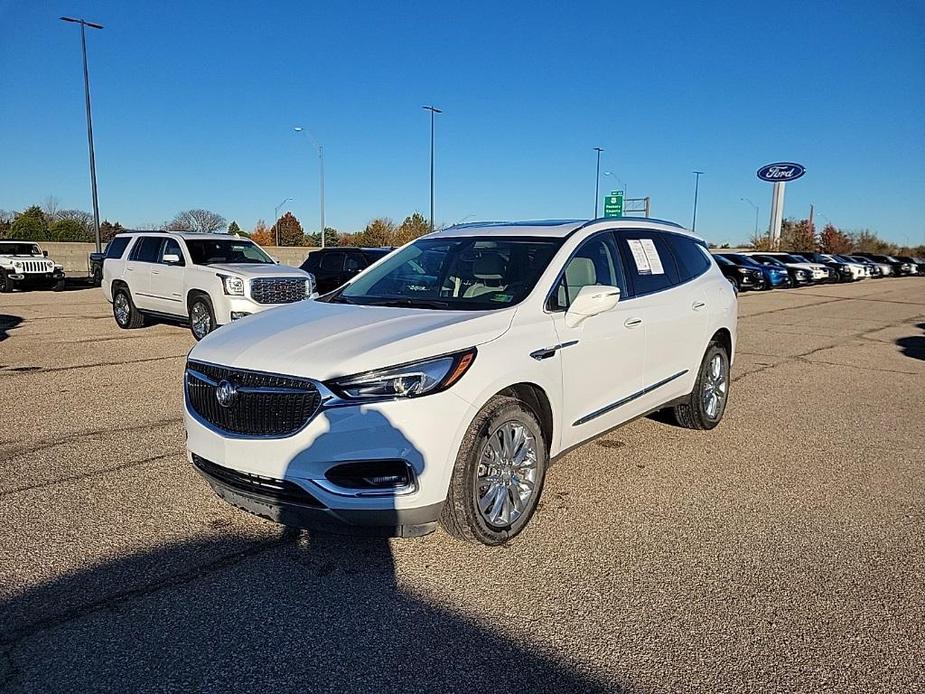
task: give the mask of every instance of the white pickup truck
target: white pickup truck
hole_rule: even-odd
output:
[[[17,288],[61,288],[65,278],[63,266],[48,258],[48,253],[40,248],[38,244],[30,241],[14,241],[1,240],[0,245],[0,292],[10,292]]]

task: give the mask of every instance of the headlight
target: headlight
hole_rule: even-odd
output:
[[[737,269],[740,274],[747,275],[751,273],[748,269],[739,267],[741,268],[737,268]]]
[[[20,268],[22,267],[21,263],[17,261],[18,262],[14,262],[13,265],[16,268]]]
[[[473,348],[464,352],[437,358],[415,362],[381,370],[367,372],[333,380],[327,384],[335,393],[348,400],[362,400],[404,398],[416,397],[441,391],[456,383],[474,362],[477,351]]]
[[[222,280],[223,288],[225,294],[243,296],[244,294],[245,283],[243,279],[239,277],[219,274],[217,276]]]
[[[797,272],[796,270],[796,276],[799,278],[805,278],[807,273],[806,272],[802,270],[798,270]]]
[[[305,293],[306,297],[307,297],[314,293],[316,284],[314,275],[312,273],[308,273],[308,277],[305,281]]]

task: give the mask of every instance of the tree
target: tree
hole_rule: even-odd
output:
[[[243,233],[236,221],[232,221],[228,226],[227,230],[230,235],[239,235]]]
[[[226,227],[226,219],[218,213],[203,209],[191,209],[177,213],[173,220],[165,225],[166,230],[179,231],[210,232],[218,231]]]
[[[276,223],[279,239],[279,245],[284,246],[306,246],[306,238],[301,224],[297,218],[290,212],[286,212]]]
[[[12,226],[12,222],[16,215],[14,211],[0,209],[0,239],[9,237]]]
[[[854,251],[888,255],[894,252],[896,246],[882,239],[874,232],[869,229],[864,229],[848,233],[852,242]]]
[[[825,225],[819,239],[819,243],[821,252],[835,254],[848,253],[852,248],[852,241],[847,235],[841,232],[833,224],[829,223]]]
[[[250,237],[252,241],[262,246],[271,246],[275,245],[275,240],[274,235],[267,227],[263,220],[258,220],[253,231],[251,232]]]
[[[396,232],[392,245],[402,245],[419,237],[430,232],[429,223],[420,212],[416,212],[406,218],[399,226]]]
[[[781,248],[787,250],[813,252],[816,250],[816,237],[814,225],[810,224],[809,219],[804,219],[797,221],[793,219],[785,219],[783,221],[780,240]]]
[[[44,241],[49,240],[48,231],[48,224],[44,213],[38,206],[33,205],[16,217],[11,226],[10,234],[10,238],[19,240],[40,241]]]
[[[327,247],[333,247],[343,245],[341,238],[341,234],[335,229],[331,227],[325,227],[325,232],[324,245]],[[318,231],[307,236],[310,245],[316,247],[321,247],[321,235]]]
[[[370,247],[389,246],[394,245],[396,228],[393,222],[387,218],[376,218],[369,223],[364,230],[355,236],[354,239],[358,245]]]
[[[50,195],[45,198],[42,204],[41,208],[45,216],[46,221],[50,223],[54,221],[58,218],[58,213],[60,202],[56,196]]]
[[[84,242],[90,242],[95,240],[95,235],[76,219],[58,219],[49,228],[49,234],[52,240],[57,241]]]
[[[114,224],[110,223],[107,219],[100,223],[100,237],[103,244],[107,243],[118,233],[123,230],[123,226],[118,221]]]

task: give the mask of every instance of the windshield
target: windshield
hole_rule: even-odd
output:
[[[330,297],[331,302],[457,310],[490,310],[514,305],[527,296],[561,244],[561,239],[520,239],[496,237],[474,237],[470,238],[429,238],[421,239],[397,252]]]
[[[37,245],[29,243],[0,243],[0,254],[13,255],[41,256],[42,252]]]
[[[736,265],[732,261],[725,257],[718,255],[714,255],[715,258],[719,264],[728,266],[732,266]]]
[[[228,264],[271,264],[275,262],[253,242],[236,239],[185,239],[193,263],[197,265]]]
[[[773,256],[773,258],[781,262],[786,263],[802,263],[811,262],[806,259],[801,257],[787,254],[782,254],[777,256]]]
[[[729,254],[731,255],[725,256],[742,265],[745,265],[757,267],[761,267],[761,264],[756,261],[751,257],[739,254]]]

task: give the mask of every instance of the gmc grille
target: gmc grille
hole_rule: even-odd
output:
[[[258,278],[251,281],[251,298],[256,302],[262,304],[282,304],[300,301],[306,298],[306,278]]]
[[[316,386],[309,381],[287,376],[233,369],[191,361],[187,365],[185,380],[189,406],[200,418],[220,431],[241,436],[266,437],[285,437],[301,429],[317,412],[321,404],[321,396]],[[219,400],[223,386],[225,391],[234,391],[223,405]]]

